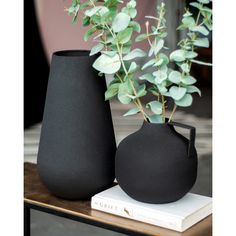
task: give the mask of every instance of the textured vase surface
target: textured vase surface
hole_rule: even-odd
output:
[[[197,173],[197,166],[198,162],[196,149],[194,147],[195,131],[194,127],[190,127],[191,130],[190,141],[176,131],[173,124],[153,124],[145,122],[141,128],[141,129],[125,138],[118,147],[115,160],[115,166],[116,178],[120,186],[128,195],[136,200],[149,203],[167,203],[179,200],[181,198],[190,190],[196,181]]]
[[[109,103],[104,101],[104,93],[106,89],[105,79],[98,76],[96,71],[91,67],[97,56],[89,56],[89,51],[60,51],[53,54],[50,72],[43,120],[40,141],[37,164],[39,174],[43,182],[50,191],[57,196],[69,199],[88,199],[93,195],[109,187],[113,183],[114,177],[114,160],[116,148],[114,133]]]

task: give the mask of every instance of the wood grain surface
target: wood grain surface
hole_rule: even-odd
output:
[[[31,163],[24,163],[24,201],[31,204],[42,207],[55,210],[59,212],[65,213],[81,217],[87,219],[126,229],[129,230],[140,233],[144,233],[148,235],[165,236],[212,236],[212,215],[206,218],[197,224],[193,226],[189,229],[182,233],[140,222],[109,214],[99,211],[91,209],[90,201],[71,201],[58,198],[51,194],[42,183],[39,178],[36,165]]]

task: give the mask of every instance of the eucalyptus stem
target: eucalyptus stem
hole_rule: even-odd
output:
[[[172,111],[168,122],[170,122],[173,117],[175,112],[176,112],[177,108],[177,105],[175,104]],[[197,26],[200,19],[201,14],[199,9],[198,14],[196,20],[195,26],[196,25]],[[186,62],[188,63],[189,67],[189,72],[191,69],[192,64],[191,60],[187,60]],[[192,39],[195,40],[197,37],[197,35],[195,32],[194,36],[196,36]],[[194,49],[194,45],[192,45],[191,51],[193,52],[195,48]],[[202,3],[201,6],[203,6]]]
[[[137,97],[135,100],[138,101],[136,102],[138,103],[134,102],[135,104],[139,109],[142,114],[145,121],[147,121],[147,117],[148,117],[145,112],[143,108],[142,104],[139,98],[137,96],[137,92],[132,81],[133,80],[130,80],[128,76],[128,72],[123,60],[122,51],[122,47],[121,49],[118,43],[116,43],[116,45],[118,52],[119,58],[122,66],[127,77],[127,79],[129,79],[130,84],[134,93],[135,97]],[[114,39],[116,37],[112,30],[110,28],[106,23],[105,25],[107,29],[108,29]]]
[[[177,108],[177,105],[175,104],[174,103],[174,107],[168,121],[169,123],[171,121]]]
[[[165,99],[163,95],[161,96],[162,104],[162,111],[163,109],[162,118],[163,122],[165,122]]]
[[[159,31],[161,26],[162,21],[164,17],[164,9],[162,8],[159,14],[158,22],[157,25],[157,29],[155,30]],[[162,113],[162,119],[164,123],[165,121],[165,113],[166,115],[165,109],[166,111],[165,106],[165,101],[166,103],[164,95],[161,95],[162,107],[163,112]],[[149,21],[147,21],[145,25],[146,26],[146,30],[147,38],[149,44],[152,49],[154,46],[151,41],[150,39],[149,30]],[[155,58],[158,59],[158,55],[154,53]],[[155,45],[157,40],[155,36],[155,38]],[[158,102],[160,96],[158,94]]]

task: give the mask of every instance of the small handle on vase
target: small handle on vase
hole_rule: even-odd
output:
[[[169,122],[168,124],[179,127],[187,129],[190,131],[189,141],[188,150],[188,156],[189,158],[194,155],[195,141],[196,131],[195,127],[194,127],[187,125],[175,122]]]

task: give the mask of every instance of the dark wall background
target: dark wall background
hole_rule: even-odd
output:
[[[29,1],[24,0],[24,5],[24,126],[25,128],[38,122],[42,120],[43,111],[45,99],[49,68],[43,48],[36,19],[35,8],[33,0]]]

